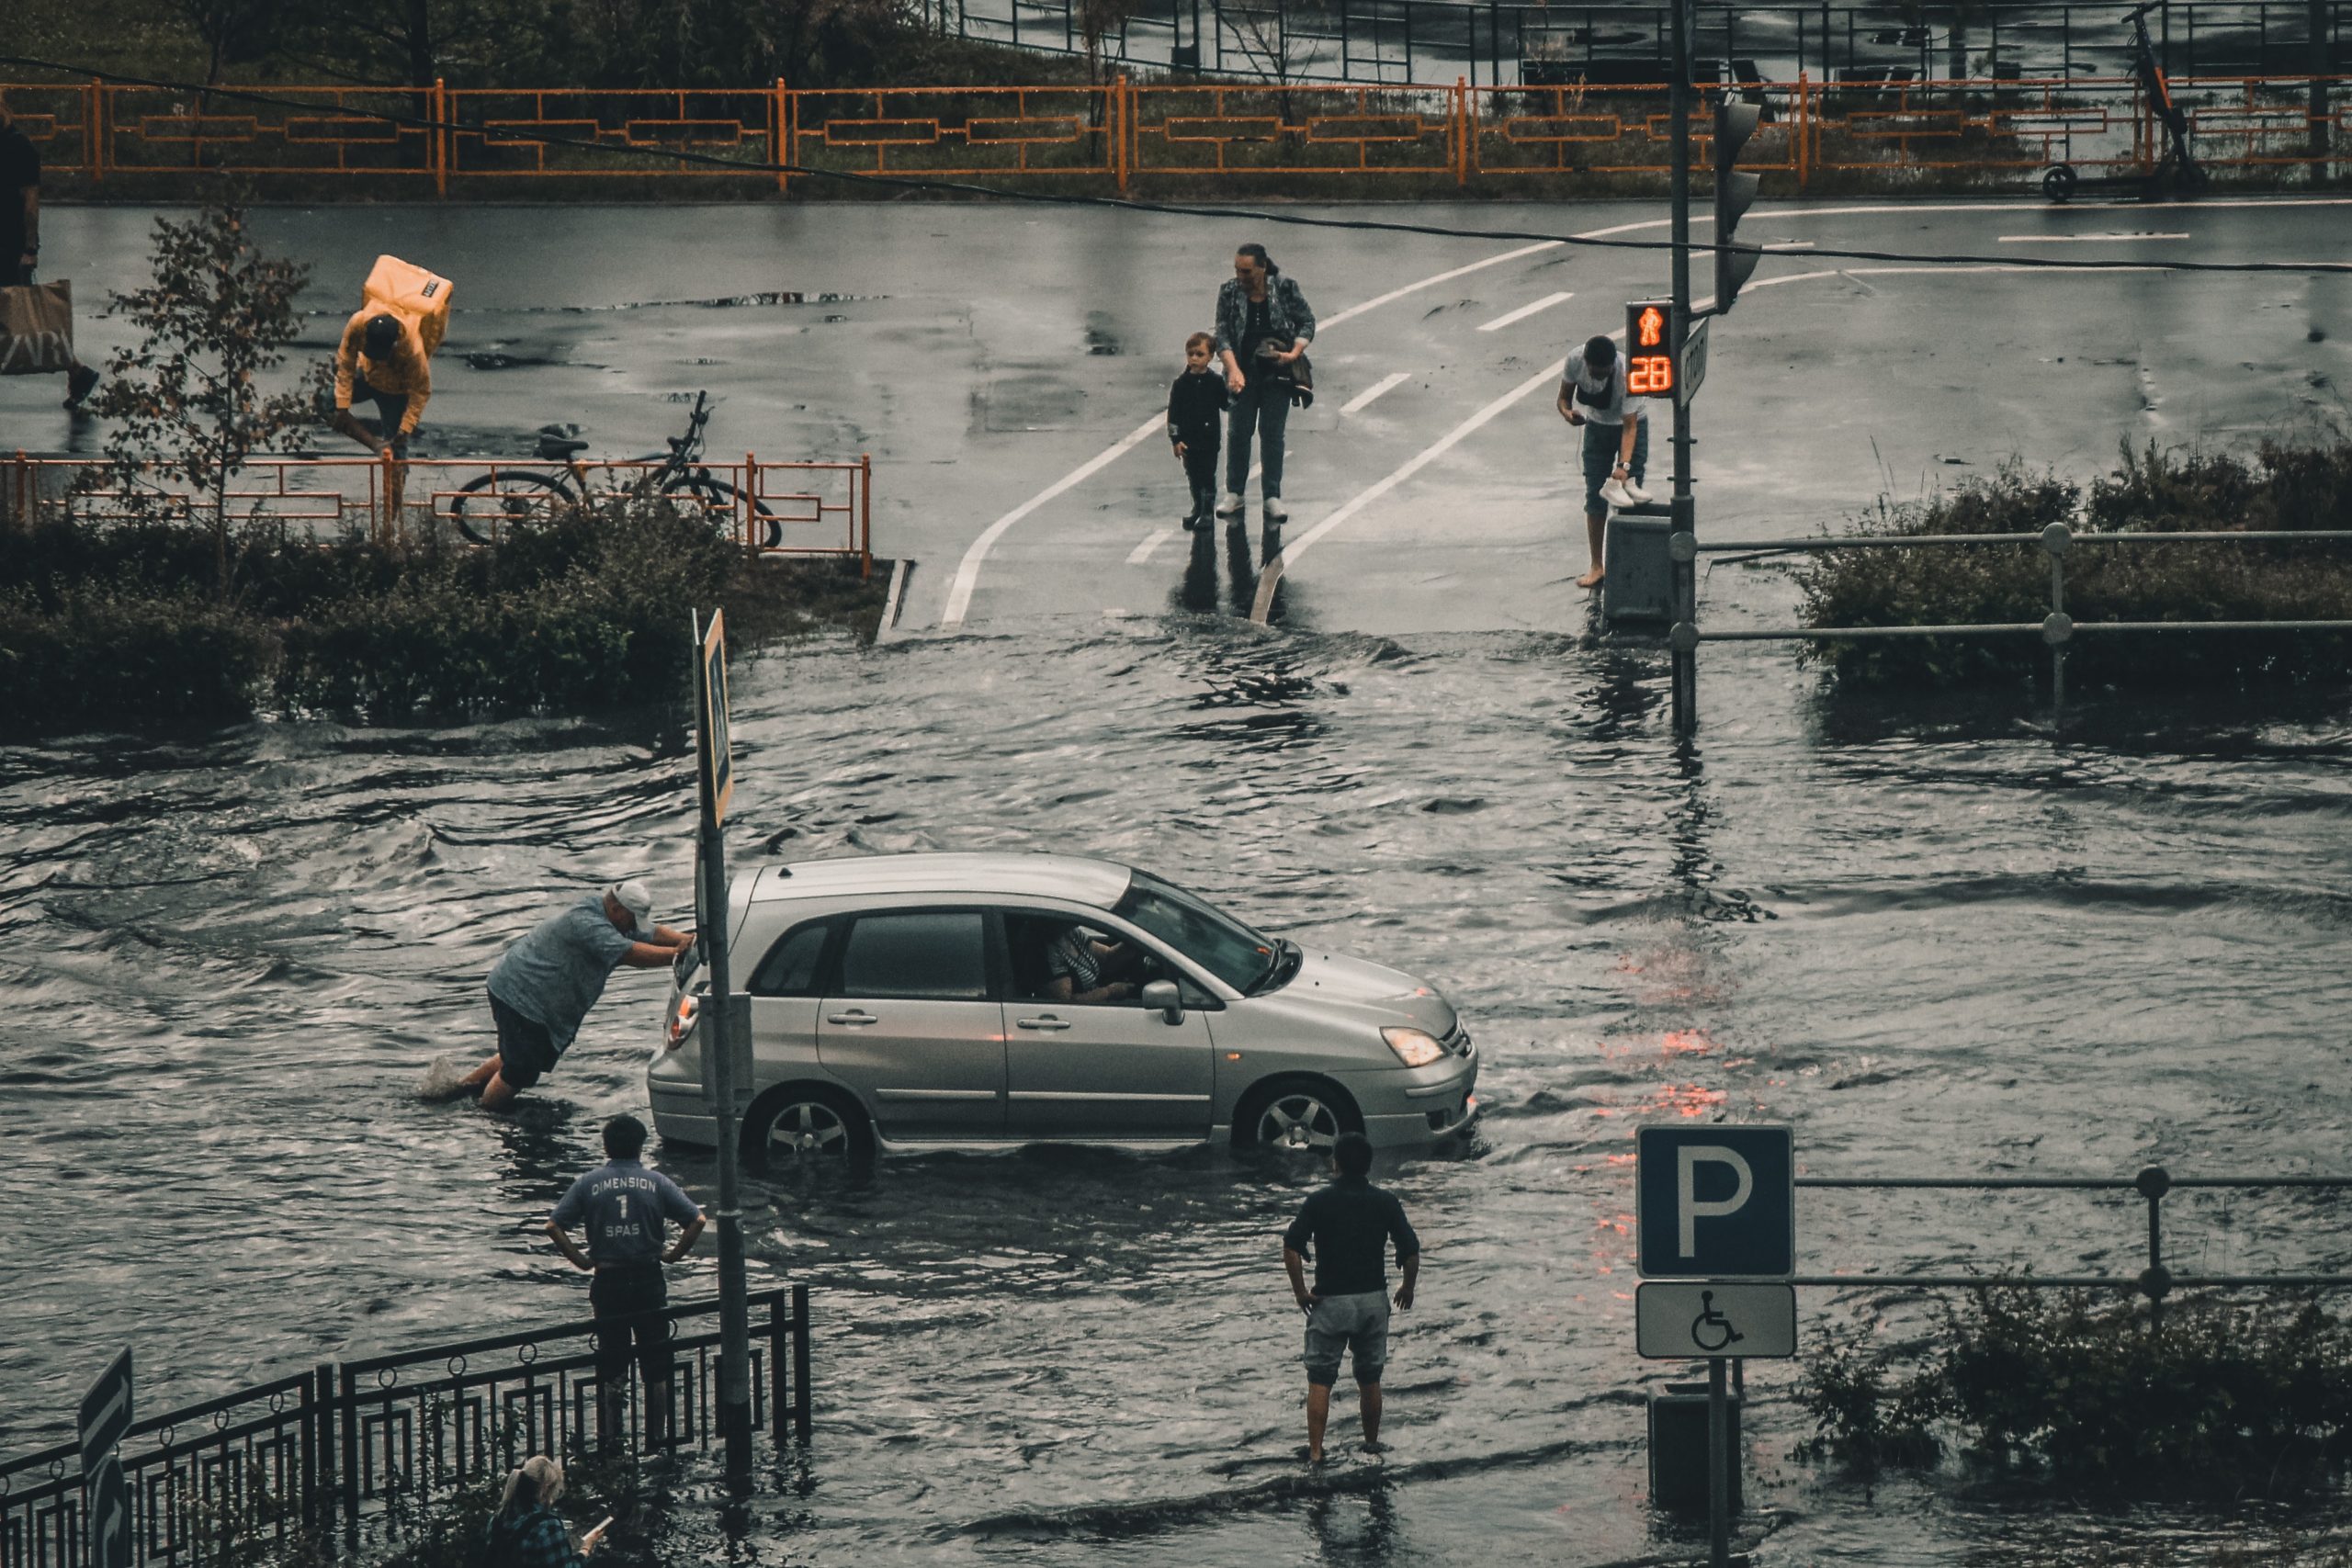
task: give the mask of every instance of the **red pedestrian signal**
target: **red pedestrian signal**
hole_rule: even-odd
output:
[[[1661,300],[1628,302],[1627,309],[1626,350],[1628,396],[1659,398],[1673,396],[1676,382],[1675,368],[1668,340],[1669,302]]]

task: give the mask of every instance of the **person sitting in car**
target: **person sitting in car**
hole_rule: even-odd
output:
[[[1136,996],[1139,987],[1133,980],[1109,978],[1112,973],[1136,967],[1136,952],[1128,944],[1102,938],[1082,926],[1064,926],[1048,944],[1046,955],[1046,995],[1057,1000],[1079,1004],[1097,1004],[1119,1001]]]

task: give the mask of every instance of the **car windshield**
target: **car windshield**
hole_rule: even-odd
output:
[[[1271,973],[1279,961],[1279,943],[1218,911],[1194,895],[1139,870],[1114,911],[1199,964],[1237,990],[1249,991]]]

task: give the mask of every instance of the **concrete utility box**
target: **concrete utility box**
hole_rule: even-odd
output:
[[[1641,623],[1662,627],[1671,623],[1673,607],[1673,572],[1668,552],[1668,538],[1672,526],[1666,506],[1657,505],[1655,516],[1623,511],[1613,513],[1607,521],[1604,536],[1603,615],[1609,625]]]
[[[1668,1511],[1705,1513],[1710,1506],[1708,1468],[1709,1401],[1702,1383],[1697,1393],[1685,1392],[1690,1385],[1668,1384],[1669,1392],[1651,1395],[1648,1406],[1649,1478],[1651,1506]],[[1741,1396],[1734,1393],[1726,1397],[1731,1458],[1728,1481],[1729,1506],[1736,1513],[1742,1506],[1741,1447]]]

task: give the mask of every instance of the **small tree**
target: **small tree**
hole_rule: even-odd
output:
[[[297,453],[308,446],[330,370],[324,362],[312,367],[285,391],[266,391],[261,378],[287,363],[287,349],[301,330],[294,301],[308,282],[309,265],[266,256],[251,244],[245,210],[233,201],[206,210],[187,222],[155,221],[152,287],[112,297],[114,303],[144,334],[137,346],[117,352],[93,408],[116,423],[106,446],[115,481],[127,494],[162,498],[173,480],[195,491],[195,509],[207,517],[215,539],[219,592],[225,598],[230,586],[228,491],[254,453],[274,449]]]

